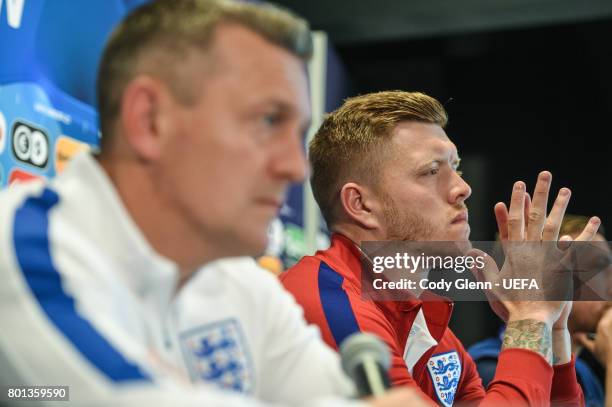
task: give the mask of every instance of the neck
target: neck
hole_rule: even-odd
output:
[[[342,235],[353,241],[355,244],[359,245],[363,241],[381,241],[386,240],[377,230],[373,230],[365,229],[358,225],[351,223],[336,223],[329,228],[333,233],[337,233]]]
[[[112,182],[124,206],[132,219],[153,249],[161,255],[175,262],[179,267],[181,284],[185,282],[195,271],[205,263],[214,259],[211,248],[208,249],[190,222],[182,216],[175,206],[168,200],[155,182],[155,169],[133,159],[99,157],[99,163]]]
[[[348,223],[337,223],[330,227],[332,232],[340,234],[351,240],[359,249],[364,256],[368,257],[368,254],[364,253],[359,245],[364,241],[375,241],[384,242],[389,240],[387,236],[383,235],[381,231],[377,229],[365,229],[356,224]],[[410,294],[418,298],[424,290],[419,286],[419,282],[423,279],[429,278],[428,277],[430,269],[419,266],[413,271],[408,273],[402,272],[395,276],[396,279],[401,277],[407,278],[415,282],[415,288],[410,290]],[[391,255],[395,256],[395,252],[386,253],[388,249],[384,249],[388,246],[384,243],[380,249],[387,255]],[[391,272],[387,272],[388,275],[393,273]]]

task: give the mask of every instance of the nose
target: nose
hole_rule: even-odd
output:
[[[462,203],[469,198],[472,192],[471,188],[467,182],[455,171],[453,174],[452,184],[449,195],[449,202],[452,204]]]
[[[302,144],[303,140],[302,135],[293,132],[282,137],[282,144],[281,148],[277,149],[276,153],[272,159],[272,170],[275,176],[281,179],[294,183],[303,181],[307,173],[307,164],[305,154],[305,146]]]

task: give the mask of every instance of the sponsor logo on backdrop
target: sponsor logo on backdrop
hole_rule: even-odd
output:
[[[20,169],[14,169],[9,176],[8,185],[11,185],[15,183],[19,183],[28,182],[34,180],[41,179],[43,178],[39,176]]]
[[[0,155],[3,152],[5,147],[7,135],[6,126],[6,120],[2,112],[0,110]]]
[[[47,135],[43,130],[31,125],[20,121],[16,121],[13,126],[12,137],[12,150],[15,157],[22,162],[40,168],[46,168],[49,157],[49,139]]]
[[[39,103],[35,103],[33,107],[35,111],[44,115],[56,121],[61,122],[66,125],[70,125],[72,122],[72,117],[66,113],[45,104]]]
[[[82,151],[90,150],[90,146],[67,136],[60,136],[57,140],[55,147],[55,169],[57,173],[61,173],[64,169],[67,164],[73,156]]]

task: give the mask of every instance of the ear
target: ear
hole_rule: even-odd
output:
[[[358,224],[362,227],[369,230],[381,228],[380,220],[378,218],[380,203],[376,195],[368,188],[362,185],[352,182],[348,182],[341,187],[340,196],[341,202],[345,215],[350,219]]]
[[[127,85],[122,96],[120,117],[122,129],[127,143],[138,158],[147,161],[154,161],[160,157],[164,134],[160,128],[160,113],[167,90],[159,81],[147,76],[138,76]]]

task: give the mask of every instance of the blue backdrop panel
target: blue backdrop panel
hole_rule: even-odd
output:
[[[32,177],[52,177],[58,173],[73,154],[86,146],[95,149],[100,144],[95,101],[95,83],[99,61],[105,41],[114,26],[131,10],[150,0],[0,0],[0,188],[7,185],[12,181],[25,180]],[[273,227],[277,243],[272,251],[288,267],[305,254],[304,231],[303,184],[291,187],[287,202]],[[326,110],[335,108],[345,94],[345,76],[335,52],[330,48],[328,52]]]
[[[0,105],[0,188],[12,180],[35,176],[52,177],[81,143],[96,148],[99,142],[97,118],[95,107],[95,81],[98,63],[105,40],[115,24],[129,11],[146,0],[92,0],[84,1],[62,0],[0,0]]]

